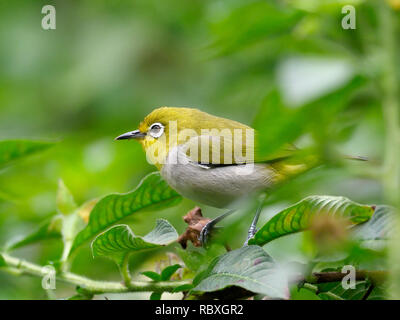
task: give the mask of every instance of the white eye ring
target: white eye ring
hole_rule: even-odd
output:
[[[160,123],[154,123],[150,126],[149,133],[150,135],[155,138],[159,138],[164,132],[164,126]]]

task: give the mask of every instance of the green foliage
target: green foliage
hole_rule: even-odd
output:
[[[356,203],[344,197],[324,196],[310,196],[290,207],[285,209],[277,214],[262,227],[248,243],[251,244],[263,245],[276,238],[289,234],[305,230],[309,227],[314,217],[321,214],[343,218],[353,224],[357,224],[367,221],[372,215],[374,211],[374,207]]]
[[[15,241],[8,243],[6,247],[7,250],[12,250],[35,243],[39,241],[53,239],[62,238],[64,245],[64,251],[62,259],[66,260],[68,254],[73,240],[78,232],[85,226],[81,216],[81,212],[86,209],[85,205],[78,207],[71,193],[62,180],[59,180],[56,203],[58,214],[50,218],[31,233]]]
[[[166,281],[170,280],[171,276],[179,269],[182,267],[181,265],[177,264],[169,266],[168,266],[162,270],[161,275],[161,279],[162,281]]]
[[[56,203],[57,205],[57,209],[62,220],[61,233],[63,241],[63,251],[61,259],[61,265],[65,268],[71,247],[74,240],[79,231],[80,231],[86,226],[80,214],[81,208],[78,208],[76,204],[72,194],[69,190],[65,185],[60,179],[58,187]],[[57,216],[54,218],[57,219]]]
[[[169,281],[172,276],[178,269],[182,268],[182,266],[178,264],[174,264],[176,265],[171,265],[166,267],[162,270],[160,274],[157,273],[152,271],[147,271],[141,273],[154,281]],[[194,285],[188,284],[186,285],[178,286],[174,288],[173,292],[177,292],[190,290],[193,286]],[[160,300],[161,298],[162,293],[160,292],[153,292],[150,297],[150,300]]]
[[[93,293],[89,291],[84,288],[78,286],[76,289],[77,293],[74,295],[68,298],[68,300],[89,300],[93,299],[94,295]]]
[[[161,298],[162,293],[157,292],[153,292],[150,297],[150,300],[160,300]]]
[[[269,92],[263,101],[253,123],[253,127],[257,130],[258,155],[262,158],[268,158],[272,155],[284,156],[281,151],[277,152],[282,148],[289,143],[293,143],[297,139],[306,132],[316,130],[321,133],[325,131],[327,124],[341,111],[345,108],[350,99],[359,88],[366,83],[364,78],[358,76],[331,93],[314,100],[297,108],[290,108],[283,102],[280,94],[276,89]],[[318,115],[318,123],[314,121]],[[310,117],[311,114],[316,117]]]
[[[153,271],[147,271],[140,273],[142,274],[154,281],[161,281],[161,275]]]
[[[261,248],[257,246],[250,245],[236,250],[231,251],[215,259],[209,266],[206,272],[202,274],[198,284],[193,290],[196,291],[203,291],[207,292],[219,290],[231,286],[238,286],[253,292],[266,295],[271,298],[279,298],[288,299],[288,280],[284,272],[275,264],[270,256]]]
[[[272,3],[264,1],[251,1],[234,9],[227,17],[212,26],[216,35],[216,39],[214,44],[219,50],[221,54],[228,54],[242,49],[261,40],[263,40],[267,37],[274,37],[289,32],[303,16],[302,11],[290,9],[285,10]]]
[[[159,210],[176,204],[182,197],[171,189],[161,177],[159,173],[151,173],[143,179],[137,188],[132,192],[125,194],[115,194],[109,195],[101,199],[95,206],[91,212],[89,222],[87,226],[76,237],[72,247],[71,252],[75,250],[84,243],[90,240],[98,234],[119,221],[137,212],[147,210]]]
[[[0,267],[4,267],[7,266],[6,262],[2,255],[0,253]]]
[[[4,140],[0,142],[0,167],[4,167],[11,162],[24,157],[48,149],[55,144],[52,142],[36,141],[28,140]]]
[[[93,296],[93,295],[90,296],[81,294],[77,294],[69,298],[67,299],[69,300],[92,300]]]
[[[355,288],[344,289],[340,282],[336,282],[319,284],[317,285],[318,289],[317,293],[320,298],[324,300],[341,300],[339,299],[348,300],[363,300],[361,299],[370,300],[382,300],[385,298],[381,287],[372,287],[372,289],[368,296],[365,296],[367,291],[372,284],[368,281],[357,281]]]
[[[178,286],[174,288],[173,293],[187,291],[188,291],[194,288],[193,284],[183,284],[185,285]]]
[[[136,129],[141,119],[156,106],[176,102],[192,105],[211,113],[253,125],[258,131],[258,153],[263,159],[285,154],[287,143],[293,144],[307,156],[311,151],[320,166],[272,191],[259,221],[260,229],[249,247],[236,249],[246,234],[246,218],[225,228],[224,241],[235,250],[227,253],[223,245],[211,242],[210,248],[174,248],[181,259],[183,281],[170,279],[180,265],[168,266],[158,274],[152,271],[141,272],[153,281],[143,282],[153,299],[161,299],[163,292],[191,291],[195,286],[199,293],[240,286],[263,296],[287,298],[287,286],[269,255],[278,263],[301,260],[314,272],[330,264],[340,267],[349,263],[360,269],[394,271],[390,284],[400,283],[396,272],[399,259],[394,259],[399,248],[387,248],[389,242],[398,245],[395,206],[378,206],[372,216],[372,207],[341,198],[323,196],[304,198],[312,194],[342,195],[361,203],[398,203],[398,123],[398,95],[397,48],[400,20],[393,1],[347,1],[357,8],[357,28],[351,31],[341,28],[343,1],[300,0],[292,1],[253,0],[245,1],[217,1],[140,0],[132,2],[65,2],[64,9],[57,11],[57,18],[67,21],[71,12],[83,13],[74,25],[53,37],[32,26],[38,13],[29,2],[6,1],[0,13],[0,26],[10,31],[0,34],[1,99],[0,118],[1,136],[63,137],[48,159],[27,156],[49,149],[54,142],[19,140],[0,140],[0,170],[0,198],[0,243],[27,234],[3,247],[9,251],[47,239],[29,252],[29,258],[47,264],[49,260],[62,267],[56,275],[64,281],[83,282],[72,299],[92,299],[97,292],[140,290],[140,285],[128,289],[129,271],[125,263],[124,283],[92,280],[78,275],[103,275],[103,280],[114,277],[115,270],[104,263],[92,263],[87,250],[76,256],[79,247],[92,241],[102,255],[119,261],[130,254],[131,268],[135,275],[155,262],[153,252],[144,248],[160,248],[166,240],[156,228],[150,238],[135,236],[123,220],[132,217],[135,233],[144,234],[162,214],[159,210],[177,204],[181,197],[156,174],[147,175],[138,188],[126,194],[108,194],[116,190],[130,190],[150,169],[139,143],[114,143],[113,138],[119,133]],[[309,259],[307,235],[286,236],[308,229],[312,217],[321,211],[350,220],[349,244],[340,252]],[[38,279],[14,280],[1,272],[0,299],[38,299],[41,288]],[[355,290],[344,290],[339,283],[317,284],[317,297],[324,299],[362,299],[370,286],[368,280],[358,282]],[[36,273],[42,266],[23,262],[4,253],[8,266],[0,253],[0,267],[15,274]],[[178,209],[168,213],[168,219],[180,232],[185,227],[180,217],[194,204],[186,200]],[[387,288],[376,286],[367,299],[387,297]],[[342,155],[367,156],[371,161],[358,163],[343,160]],[[56,198],[54,194],[58,177],[64,177],[76,199],[60,179]],[[93,207],[85,201],[107,194]],[[20,166],[8,167],[13,161],[25,159]],[[216,216],[213,208],[207,208],[206,217]],[[272,219],[266,220],[265,215],[278,212]],[[73,274],[67,268],[74,259]],[[345,76],[335,73],[343,67]],[[389,261],[386,256],[388,250],[393,257]],[[171,241],[178,235],[171,231]],[[332,69],[332,61],[340,64]]]
[[[62,180],[60,179],[59,181],[57,195],[56,203],[57,205],[57,209],[59,213],[66,215],[71,213],[77,209],[77,205],[76,204],[73,196]]]
[[[96,237],[92,243],[92,251],[94,257],[106,256],[112,259],[121,267],[127,255],[133,252],[157,248],[170,244],[177,239],[178,235],[175,229],[165,220],[158,220],[155,228],[149,233],[143,237],[135,236],[128,225],[119,225],[112,227],[103,233]],[[167,270],[165,275],[161,274],[161,281],[169,274]],[[172,269],[173,273],[177,270]]]
[[[61,233],[62,219],[59,215],[58,217],[49,219],[49,221],[44,222],[35,230],[29,234],[19,239],[8,242],[5,249],[9,251],[22,247],[44,240],[57,239],[61,238]]]
[[[195,247],[192,245],[188,245],[186,249],[176,248],[176,251],[188,269],[196,273],[200,272],[207,267],[210,262],[215,258],[225,253],[226,249],[222,245],[216,244],[211,244],[207,249],[200,247]]]
[[[364,223],[354,227],[353,233],[354,239],[364,241],[371,240],[385,240],[393,238],[395,229],[395,211],[393,207],[380,205],[376,207],[375,211],[371,219]]]

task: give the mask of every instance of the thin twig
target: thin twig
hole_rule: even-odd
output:
[[[368,288],[364,295],[363,294],[362,300],[367,300],[370,295],[375,287],[374,284],[371,284]]]
[[[176,287],[191,283],[188,281],[162,281],[158,282],[136,281],[131,281],[128,287],[120,282],[100,281],[94,280],[69,272],[61,272],[56,274],[56,280],[62,282],[77,286],[78,286],[93,294],[110,293],[142,292],[172,292]],[[43,277],[47,275],[47,270],[40,266],[35,264],[6,254],[2,254],[7,266],[5,270],[9,267],[14,270],[19,270],[21,275],[25,274],[39,277]]]

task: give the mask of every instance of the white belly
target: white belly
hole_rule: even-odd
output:
[[[274,170],[266,164],[253,164],[252,168],[243,166],[231,165],[211,168],[189,161],[186,155],[179,147],[175,147],[169,153],[162,169],[161,174],[171,187],[186,198],[208,205],[221,208],[229,207],[231,203],[240,198],[254,192],[268,188],[272,185],[275,175]]]

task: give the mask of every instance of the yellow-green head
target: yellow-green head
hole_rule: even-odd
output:
[[[236,121],[211,115],[194,108],[162,107],[156,109],[146,116],[139,126],[137,130],[126,133],[116,138],[117,140],[128,139],[137,139],[142,145],[145,151],[149,161],[156,165],[160,169],[165,158],[170,150],[177,145],[186,143],[191,138],[195,136],[199,136],[207,132],[211,135],[215,135],[222,132],[227,131],[233,136],[235,130],[239,130],[245,134],[246,130],[252,130],[251,128]],[[221,162],[222,155],[218,161]],[[243,143],[245,144],[244,138]]]

